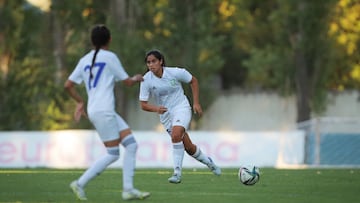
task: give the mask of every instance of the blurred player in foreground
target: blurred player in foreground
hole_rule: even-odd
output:
[[[184,157],[184,150],[191,156],[208,167],[215,175],[221,175],[221,169],[217,166],[215,164],[210,157],[206,156],[200,149],[200,148],[193,144],[187,132],[191,120],[192,114],[191,107],[182,87],[182,83],[187,83],[191,85],[193,100],[193,112],[201,117],[202,109],[199,100],[199,93],[198,80],[185,69],[176,67],[166,67],[164,57],[158,50],[152,50],[145,55],[145,62],[148,69],[144,76],[144,80],[140,85],[140,91],[139,98],[142,110],[158,113],[160,116],[160,121],[163,125],[168,133],[171,137],[173,149],[174,173],[168,180],[171,183],[180,183],[181,181],[183,157]],[[154,97],[156,105],[148,103],[150,97]]]
[[[76,121],[79,121],[81,116],[87,116],[94,126],[98,133],[106,148],[107,153],[90,166],[79,178],[71,183],[70,187],[79,200],[87,200],[84,189],[88,182],[100,174],[111,164],[120,158],[120,150],[119,143],[125,148],[123,168],[123,189],[122,196],[123,200],[144,199],[151,195],[147,192],[142,192],[134,188],[133,181],[136,160],[135,159],[138,145],[127,123],[115,112],[114,83],[121,80],[127,86],[131,86],[143,80],[141,73],[130,78],[124,69],[118,57],[112,52],[108,50],[111,37],[109,29],[103,25],[96,25],[91,32],[91,39],[94,49],[81,58],[76,67],[69,77],[64,86],[68,93],[77,103],[74,116]],[[87,108],[87,115],[85,112],[85,104],[83,99],[76,90],[75,85],[83,83],[84,81],[88,97]]]

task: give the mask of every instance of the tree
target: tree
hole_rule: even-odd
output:
[[[41,120],[40,111],[41,106],[48,89],[42,89],[48,81],[45,70],[38,67],[42,67],[41,50],[36,48],[41,42],[40,34],[42,30],[42,20],[40,11],[25,2],[20,0],[15,1],[2,1],[1,6],[1,18],[4,23],[1,27],[0,35],[2,40],[1,44],[0,53],[2,71],[1,72],[2,79],[0,91],[1,100],[0,105],[1,110],[0,119],[1,124],[0,129],[4,130],[15,129],[32,129],[36,127]],[[32,23],[37,21],[37,24]]]
[[[330,10],[333,3],[332,1],[303,1],[293,5],[296,12],[297,17],[293,19],[297,27],[290,31],[290,36],[292,39],[292,47],[294,55],[295,75],[297,98],[297,121],[300,122],[310,119],[312,110],[316,113],[322,111],[327,94],[326,83],[333,69],[327,56],[331,54],[328,49],[329,39],[327,36]]]
[[[329,81],[330,75],[334,69],[331,58],[327,57],[332,54],[329,46],[331,41],[327,34],[331,9],[334,5],[334,1],[293,1],[279,0],[273,10],[268,13],[268,19],[272,29],[269,33],[272,37],[268,42],[261,46],[255,46],[250,53],[250,58],[243,63],[248,67],[250,77],[257,78],[258,84],[264,85],[269,84],[265,87],[274,87],[283,93],[287,94],[296,93],[297,103],[297,122],[307,120],[311,117],[311,113],[319,113],[324,110],[326,97],[328,89],[325,87]]]

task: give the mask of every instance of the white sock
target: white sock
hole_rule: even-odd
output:
[[[184,154],[184,147],[183,142],[179,142],[177,143],[173,143],[173,155],[174,169],[174,173],[177,174],[181,176],[182,166]]]
[[[88,182],[97,176],[101,174],[109,165],[119,159],[119,147],[117,146],[115,147],[107,148],[108,152],[107,154],[100,158],[85,171],[78,180],[77,183],[80,187],[85,187]],[[115,153],[112,153],[112,151],[115,151]]]
[[[198,147],[196,147],[196,152],[191,156],[200,162],[206,165],[209,165],[210,163],[210,161],[208,157],[203,153],[202,152],[200,148]]]
[[[123,189],[124,191],[128,191],[134,188],[133,185],[133,181],[134,173],[136,162],[136,154],[138,145],[133,135],[129,135],[125,137],[121,143],[124,146],[125,150],[124,158],[123,163]]]

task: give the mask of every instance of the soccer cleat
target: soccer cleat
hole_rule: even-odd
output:
[[[84,191],[82,187],[78,186],[76,179],[75,181],[71,182],[70,187],[74,194],[76,195],[77,199],[78,199],[82,201],[86,201],[87,199]]]
[[[220,176],[221,174],[221,169],[214,163],[210,157],[207,158],[210,160],[210,163],[207,165],[208,167],[215,175]]]
[[[145,199],[150,196],[150,193],[148,192],[143,192],[136,189],[132,189],[131,191],[124,191],[122,192],[122,196],[123,200],[140,200]]]
[[[174,174],[167,180],[171,183],[176,183],[174,184],[181,183],[181,176],[177,174]]]

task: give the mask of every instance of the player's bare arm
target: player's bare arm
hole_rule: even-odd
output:
[[[133,86],[135,84],[144,80],[142,75],[141,74],[137,74],[132,77],[126,78],[128,79],[123,80],[123,83],[127,86]]]
[[[81,116],[87,117],[85,110],[85,106],[84,102],[82,98],[78,93],[75,88],[75,84],[71,80],[67,80],[64,85],[64,87],[71,97],[75,100],[77,104],[76,103],[76,108],[74,114],[74,118],[77,123],[80,120]]]
[[[166,112],[167,110],[167,108],[163,106],[158,106],[151,104],[150,104],[146,101],[140,101],[141,109],[145,111],[154,112],[159,113],[157,114],[162,114]]]
[[[197,78],[193,76],[191,82],[190,80],[190,85],[192,90],[193,100],[193,109],[194,113],[199,115],[200,117],[202,114],[202,108],[199,101],[199,86]]]

